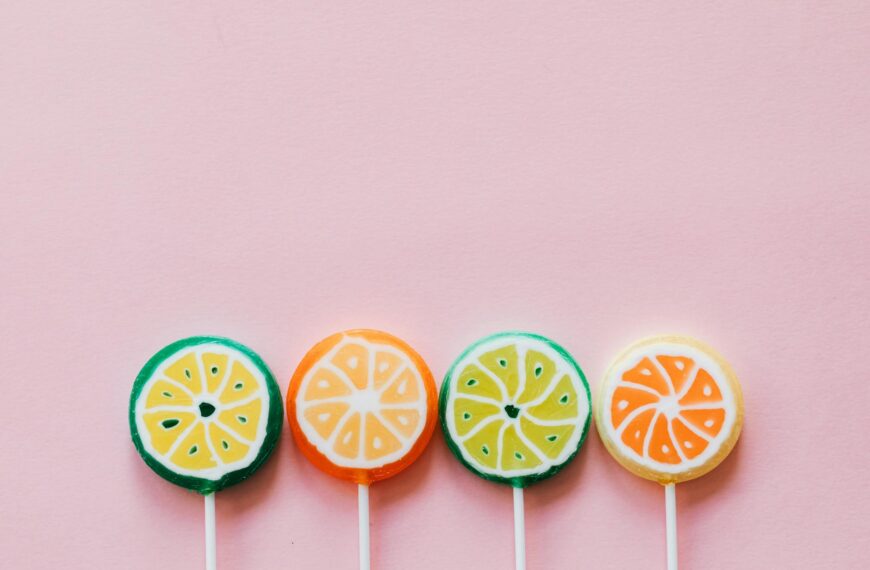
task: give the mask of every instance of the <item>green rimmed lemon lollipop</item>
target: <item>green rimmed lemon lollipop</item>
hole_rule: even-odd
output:
[[[149,359],[134,382],[129,409],[129,422],[134,445],[148,466],[166,480],[206,496],[206,568],[215,568],[214,523],[214,493],[249,477],[264,463],[274,449],[280,433],[283,416],[283,404],[280,392],[269,369],[256,353],[240,343],[221,337],[199,336],[179,340],[165,347]]]
[[[523,488],[556,474],[576,456],[588,432],[591,413],[590,391],[582,370],[565,349],[546,337],[526,332],[502,332],[485,337],[469,346],[452,365],[441,387],[439,412],[444,434],[451,452],[472,472],[488,480],[511,485],[514,489],[516,556],[517,569],[525,567]]]

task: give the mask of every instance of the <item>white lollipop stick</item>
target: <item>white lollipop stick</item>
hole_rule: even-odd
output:
[[[216,570],[217,566],[216,561],[216,533],[215,510],[215,496],[213,492],[204,496],[205,506],[205,542],[206,570]]]
[[[519,487],[513,487],[514,509],[515,553],[515,564],[516,570],[525,570],[526,566],[525,528],[524,517],[524,501],[523,488]]]
[[[370,540],[369,517],[369,500],[368,485],[358,484],[358,491],[359,530],[359,566],[360,570],[370,570]]]
[[[665,484],[666,527],[667,551],[667,566],[668,570],[678,570],[677,535],[676,507],[675,488],[675,483]]]

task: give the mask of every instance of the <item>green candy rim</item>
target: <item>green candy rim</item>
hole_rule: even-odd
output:
[[[465,467],[476,475],[486,480],[519,488],[524,488],[553,476],[574,460],[588,435],[592,414],[591,392],[584,373],[573,357],[559,344],[548,338],[538,334],[520,331],[504,331],[489,335],[476,341],[466,348],[454,361],[448,370],[441,386],[439,397],[439,418],[445,440],[451,452]],[[458,444],[453,441],[447,424],[446,413],[447,404],[452,386],[453,376],[456,366],[472,351],[482,344],[505,337],[522,337],[542,341],[553,349],[572,365],[578,374],[587,396],[588,413],[579,439],[575,449],[563,462],[554,465],[544,472],[517,477],[504,477],[482,472],[464,458]]]
[[[228,338],[216,336],[193,336],[173,342],[156,353],[148,360],[135,379],[131,393],[128,417],[133,442],[139,454],[150,468],[164,479],[172,483],[204,495],[210,494],[240,482],[250,477],[269,458],[277,443],[283,423],[283,403],[280,391],[270,370],[260,357],[248,347]],[[182,349],[209,343],[215,343],[238,350],[248,357],[264,376],[269,396],[269,409],[266,426],[266,434],[259,452],[251,464],[243,468],[228,473],[217,480],[213,480],[175,473],[158,461],[144,449],[136,423],[135,406],[147,381],[157,367],[169,357]]]

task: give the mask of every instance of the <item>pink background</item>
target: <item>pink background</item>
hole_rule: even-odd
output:
[[[504,328],[532,329],[562,342],[584,367],[594,391],[614,353],[640,336],[667,330],[695,335],[718,347],[738,371],[746,393],[747,427],[735,453],[714,473],[678,488],[681,560],[685,568],[867,568],[869,564],[868,313],[870,190],[870,8],[866,2],[567,2],[284,2],[272,1],[149,2],[12,0],[4,2],[0,19],[0,343],[3,428],[0,432],[0,568],[185,569],[202,567],[202,499],[153,475],[138,457],[129,439],[125,408],[134,376],[151,353],[178,337],[205,333],[229,335],[253,347],[270,364],[283,389],[305,350],[332,331],[361,326],[390,330],[418,348],[439,380],[454,357],[473,339]],[[373,558],[377,569],[510,568],[513,562],[510,489],[475,478],[451,457],[439,433],[412,469],[373,488]],[[530,569],[664,567],[663,491],[619,468],[593,433],[577,460],[558,477],[527,491],[528,556]],[[356,567],[356,488],[320,474],[300,456],[285,430],[278,450],[256,478],[218,495],[219,559],[222,569]]]

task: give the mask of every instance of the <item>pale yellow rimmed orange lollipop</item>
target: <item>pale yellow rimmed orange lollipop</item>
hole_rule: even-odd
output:
[[[714,349],[699,341],[686,336],[664,335],[644,339],[631,345],[618,356],[607,372],[596,399],[595,414],[598,431],[610,454],[632,473],[665,485],[668,534],[668,568],[676,569],[676,525],[674,484],[696,478],[714,469],[732,451],[741,431],[744,413],[741,388],[731,367]]]

